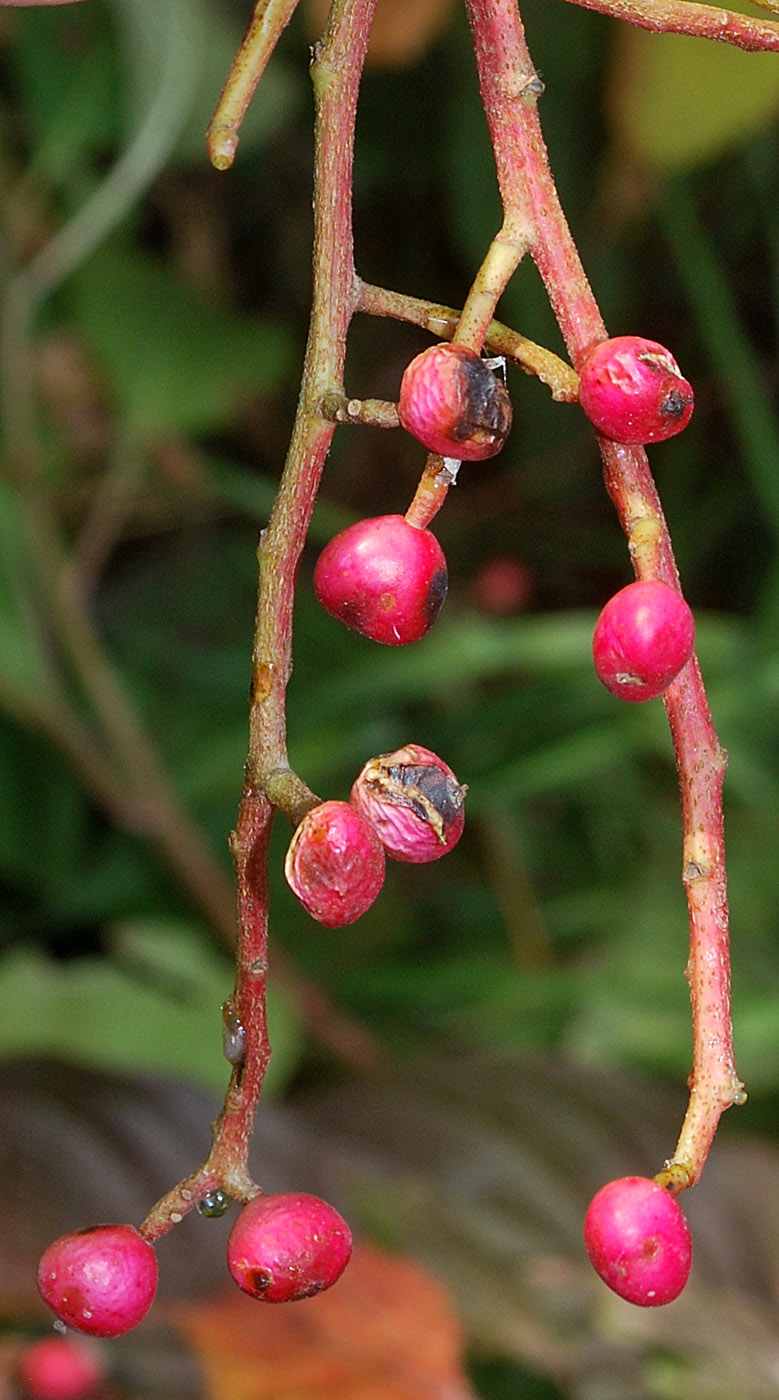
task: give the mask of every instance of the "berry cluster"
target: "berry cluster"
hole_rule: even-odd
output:
[[[383,885],[386,857],[411,864],[435,861],[454,847],[463,832],[465,790],[446,763],[425,747],[412,744],[366,762],[346,801],[329,800],[312,806],[296,827],[285,860],[285,875],[292,890],[313,919],[328,927],[348,926],[371,906]],[[448,576],[444,554],[433,533],[398,514],[360,521],[336,536],[319,556],[314,575],[315,592],[327,612],[376,642],[400,646],[422,639],[437,619],[447,594]],[[309,1194],[254,1195],[242,1208],[227,1242],[228,1271],[243,1291],[267,1302],[297,1301],[328,1288],[339,1278],[351,1254],[351,1236],[347,1224],[329,1204]],[[585,1222],[585,1245],[598,1274],[624,1299],[650,1307],[673,1300],[685,1286],[692,1258],[689,1231],[679,1205],[659,1182],[632,1176],[605,1186],[592,1201]],[[152,1244],[130,1225],[114,1224],[69,1233],[51,1244],[39,1262],[39,1291],[63,1324],[96,1337],[118,1337],[138,1324],[151,1306],[157,1287],[157,1260]],[[478,354],[457,343],[433,346],[411,362],[402,379],[398,410],[401,423],[434,453],[459,460],[480,460],[499,451],[511,425],[511,406],[504,386]],[[613,694],[631,701],[654,698],[666,691],[692,655],[695,622],[678,591],[656,579],[628,584],[605,605],[594,631],[593,654],[597,675]],[[692,412],[692,393],[670,354],[652,341],[623,337],[597,345],[581,367],[579,400],[600,433],[622,443],[654,442],[681,430]],[[31,1395],[76,1400],[95,1383],[94,1359],[77,1351],[63,1352],[64,1339],[52,1339],[27,1355],[25,1384]],[[208,1213],[221,1213],[229,1198],[220,1192],[208,1197]]]

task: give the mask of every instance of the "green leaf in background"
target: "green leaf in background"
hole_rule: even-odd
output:
[[[225,1089],[229,1070],[221,1051],[220,1007],[232,988],[232,971],[228,962],[217,955],[199,929],[176,921],[136,919],[118,926],[113,932],[111,959],[84,958],[58,963],[27,947],[7,955],[0,970],[0,1058],[49,1054],[104,1068],[178,1073],[190,1081],[219,1091]],[[301,1043],[298,1022],[287,1001],[274,989],[270,997],[269,1022],[274,1054],[265,1087],[270,1093],[284,1085],[297,1064]]]
[[[116,242],[99,250],[82,268],[75,279],[76,315],[80,326],[100,358],[109,377],[128,432],[141,437],[167,433],[200,433],[223,427],[243,393],[275,390],[290,370],[290,338],[283,330],[259,319],[229,314],[224,308],[212,305],[151,259]]]
[[[612,66],[610,110],[612,128],[618,145],[640,160],[664,171],[690,169],[718,157],[729,147],[748,138],[773,118],[779,108],[779,61],[776,54],[748,54],[724,44],[676,35],[656,35],[620,24],[615,42]],[[736,0],[729,8],[750,14],[760,13],[742,0]]]

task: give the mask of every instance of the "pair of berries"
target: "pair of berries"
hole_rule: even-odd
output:
[[[368,761],[353,785],[349,802],[329,800],[310,810],[295,830],[285,860],[285,874],[289,885],[309,914],[327,927],[340,927],[354,922],[373,904],[382,886],[385,873],[385,857],[408,863],[424,863],[440,858],[455,846],[463,831],[465,790],[458,782],[452,770],[435,754],[419,745],[406,745],[401,749]]]
[[[449,586],[446,558],[435,536],[428,529],[413,526],[401,515],[389,515],[363,520],[341,532],[326,547],[315,566],[314,589],[323,608],[354,631],[386,645],[404,645],[420,640],[433,626],[443,606]],[[398,411],[402,425],[432,451],[457,460],[480,460],[500,451],[511,424],[511,406],[505,387],[477,353],[460,344],[443,344],[430,347],[408,364],[401,383]]]
[[[325,1290],[337,1281],[350,1259],[352,1240],[348,1225],[334,1208],[317,1197],[303,1193],[260,1195],[243,1207],[230,1233],[227,1249],[228,1269],[241,1290],[269,1302],[297,1301]],[[62,1236],[50,1245],[39,1262],[38,1285],[42,1296],[63,1324],[97,1337],[116,1337],[129,1331],[142,1320],[154,1300],[157,1284],[157,1261],[153,1247],[130,1225],[102,1225]],[[38,1359],[37,1374],[41,1374],[52,1358]]]

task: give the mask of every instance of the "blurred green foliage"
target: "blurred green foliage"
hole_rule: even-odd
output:
[[[260,86],[232,173],[210,171],[200,138],[247,14],[239,0],[160,7],[152,0],[2,13],[0,21],[4,433],[6,466],[0,502],[0,1051],[57,1050],[101,1063],[178,1070],[213,1086],[221,1077],[218,1006],[230,968],[188,883],[170,870],[154,837],[96,796],[67,746],[62,719],[73,715],[91,738],[105,738],[50,593],[59,568],[29,514],[41,497],[104,647],[174,787],[228,878],[227,838],[238,802],[244,753],[257,532],[267,518],[294,410],[310,288],[311,114],[303,17],[292,22]],[[399,1051],[440,1042],[549,1050],[686,1077],[690,1042],[678,804],[671,747],[661,705],[620,706],[596,682],[588,653],[593,619],[608,594],[630,577],[625,545],[602,487],[594,437],[575,407],[554,404],[539,382],[511,373],[516,425],[503,455],[464,473],[439,522],[453,583],[443,622],[411,652],[388,652],[344,631],[316,608],[310,583],[316,548],[351,517],[405,509],[422,462],[417,446],[397,433],[339,432],[300,576],[289,738],[293,764],[322,796],[343,796],[367,757],[413,739],[440,752],[469,786],[469,824],[459,849],[438,866],[391,868],[383,897],[358,925],[336,934],[315,928],[291,898],[280,873],[288,832],[274,833],[272,938],[338,1003]],[[670,344],[697,390],[691,429],[652,453],[688,596],[699,618],[699,649],[717,725],[731,761],[726,790],[735,954],[736,1039],[741,1072],[751,1091],[779,1095],[778,863],[771,853],[779,836],[778,481],[779,161],[773,75],[746,128],[721,105],[716,136],[677,156],[680,116],[648,151],[635,134],[663,94],[638,51],[614,22],[549,0],[527,0],[522,13],[546,90],[540,108],[563,201],[611,330],[636,330]],[[450,25],[416,66],[366,73],[354,179],[357,268],[366,279],[458,305],[500,218],[464,18],[454,9]],[[392,398],[420,332],[360,318],[349,341],[350,391]],[[482,566],[503,554],[520,559],[532,576],[532,600],[510,616],[490,614],[476,588]],[[501,304],[502,319],[558,350],[560,340],[533,269],[522,268]],[[280,1081],[302,1063],[301,1027],[282,987],[275,1026]],[[676,100],[714,111],[704,44],[684,48],[700,84],[676,82]],[[127,143],[135,154],[124,181],[107,185]],[[160,121],[148,121],[173,72],[179,76]],[[27,266],[47,273],[39,296],[24,278]],[[45,251],[59,237],[60,265],[52,274]]]

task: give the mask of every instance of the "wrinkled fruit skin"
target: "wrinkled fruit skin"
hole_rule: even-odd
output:
[[[227,1251],[228,1266],[233,1279],[243,1291],[258,1299],[268,1302],[297,1301],[314,1295],[332,1286],[341,1275],[351,1255],[352,1239],[348,1225],[336,1210],[323,1200],[307,1193],[258,1196],[242,1209],[230,1234]]]
[[[693,391],[670,352],[657,342],[634,336],[621,336],[604,341],[590,352],[580,368],[579,403],[599,433],[622,444],[645,444],[665,440],[682,431],[692,415],[694,403]]]
[[[44,1300],[64,1323],[80,1331],[102,1337],[116,1337],[135,1327],[146,1314],[155,1296],[158,1275],[156,1255],[151,1245],[130,1225],[102,1225],[64,1235],[50,1245],[41,1258],[38,1269],[38,1286]]]
[[[321,554],[314,571],[314,585],[317,597],[328,613],[351,629],[375,641],[389,645],[404,645],[419,640],[433,627],[445,600],[449,583],[445,556],[435,536],[429,530],[414,528],[399,514],[362,520],[335,536]]]
[[[584,1240],[590,1260],[602,1280],[621,1297],[639,1306],[654,1307],[671,1302],[681,1293],[689,1277],[692,1255],[691,1237],[685,1217],[677,1201],[657,1182],[641,1177],[627,1177],[607,1184],[594,1197],[587,1212],[584,1228]]]
[[[418,745],[407,745],[401,749],[370,760],[361,771],[352,788],[351,801],[375,828],[388,856],[395,860],[412,863],[424,863],[438,859],[452,849],[460,838],[464,825],[464,800],[467,789],[459,784],[452,770],[432,752]]]
[[[98,1357],[88,1344],[72,1337],[46,1336],[26,1347],[19,1361],[18,1370],[24,1393],[31,1400],[81,1400],[90,1395],[103,1375],[103,1368]]]
[[[615,696],[630,701],[641,701],[655,698],[665,691],[690,658],[694,647],[695,627],[692,612],[683,598],[673,589],[659,581],[639,581],[626,586],[611,598],[600,614],[593,634],[593,657],[596,671],[601,681]]]
[[[399,395],[398,412],[402,426],[432,452],[462,460],[481,460],[497,454],[503,446],[511,426],[513,409],[505,386],[476,352],[460,344],[444,343],[430,347],[412,360],[404,372]]]
[[[373,904],[384,882],[385,870],[384,849],[371,824],[349,803],[333,800],[321,804],[307,813],[294,832],[285,861],[285,875],[291,889],[312,917],[327,927],[340,927],[354,922]]]

